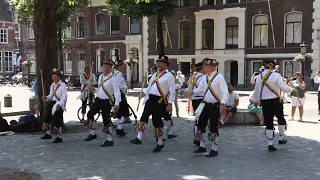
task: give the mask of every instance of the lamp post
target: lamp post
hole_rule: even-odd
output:
[[[304,43],[300,45],[301,55],[305,56],[307,51],[308,45],[307,45],[303,42]],[[305,65],[305,60],[301,61],[302,76],[304,79]]]
[[[133,71],[133,67],[134,67],[137,62],[138,64],[138,60],[134,59],[134,53],[131,49],[128,54],[129,56],[129,60],[126,62],[127,64],[130,68],[130,80],[129,85],[130,83],[130,88],[133,89],[133,77],[132,75]]]

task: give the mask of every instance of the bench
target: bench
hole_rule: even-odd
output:
[[[255,114],[251,113],[246,109],[238,109],[237,113],[235,114],[234,115],[230,120],[225,123],[226,124],[258,124],[260,122],[257,118]]]

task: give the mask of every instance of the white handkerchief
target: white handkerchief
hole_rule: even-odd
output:
[[[202,112],[204,107],[205,107],[205,103],[200,103],[200,104],[197,109],[196,108],[195,115],[196,119],[200,119],[199,118]]]

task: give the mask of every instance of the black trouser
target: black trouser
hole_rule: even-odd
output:
[[[212,134],[215,133],[218,135],[218,123],[220,115],[219,107],[219,103],[213,103],[215,104],[209,103],[205,103],[205,105],[203,109],[199,118],[198,125],[197,124],[198,129],[201,133],[205,133],[207,131],[205,130],[209,119],[210,123],[210,131]]]
[[[318,112],[320,112],[320,90],[318,93]]]
[[[171,126],[173,126],[173,125],[172,116],[171,118],[172,113],[170,112],[166,112],[166,108],[164,114],[163,119],[166,121],[171,121]]]
[[[166,106],[163,101],[162,99],[161,103],[158,103],[158,102],[161,98],[160,96],[156,96],[151,94],[150,93],[149,98],[146,102],[145,107],[144,105],[144,110],[141,117],[140,121],[146,123],[148,123],[149,116],[152,115],[152,120],[154,128],[163,128],[164,125],[163,124],[162,117],[167,117],[167,116],[166,112],[165,114]]]
[[[198,108],[200,104],[203,100],[204,99],[193,99],[192,101],[192,105],[194,112],[195,112],[197,108]],[[196,119],[195,123],[195,127],[197,125],[198,121]]]
[[[49,100],[48,105],[46,109],[46,117],[44,122],[48,124],[51,124],[51,127],[52,129],[62,127],[63,125],[63,111],[61,107],[60,109],[55,111],[54,115],[52,115],[52,109],[56,102],[57,101],[50,101]]]
[[[109,126],[111,122],[110,115],[110,111],[112,106],[109,99],[102,99],[96,98],[94,103],[92,105],[87,115],[88,120],[94,120],[94,115],[96,115],[100,110],[102,115],[104,126],[104,127],[108,127]]]
[[[119,105],[119,109],[116,113],[116,118],[120,119],[122,116],[125,117],[129,117],[130,113],[129,112],[129,106],[127,102],[127,100],[125,94],[121,92],[121,101]]]
[[[92,105],[93,99],[93,94],[94,93],[90,92],[88,93],[88,97],[83,100],[82,101],[82,112],[81,110],[82,114],[85,114],[86,113],[87,103],[89,98],[89,107],[93,106]]]
[[[275,99],[261,100],[261,104],[264,118],[264,120],[266,124],[266,129],[268,130],[272,130],[274,129],[273,120],[274,116],[276,116],[278,120],[278,125],[286,125],[286,121],[284,118],[283,110],[283,106],[282,102],[279,101],[279,97]]]

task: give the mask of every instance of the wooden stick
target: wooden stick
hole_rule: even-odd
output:
[[[42,96],[45,96],[44,81],[43,78],[43,74],[42,70],[40,70],[41,80],[42,90],[42,94],[43,92]],[[41,98],[42,98],[42,97],[41,96]]]
[[[145,76],[144,76],[142,85],[141,90],[139,96],[138,105],[137,106],[137,110],[135,111],[138,111],[139,107],[143,92],[143,89],[146,83],[147,79],[147,73],[145,73]]]

